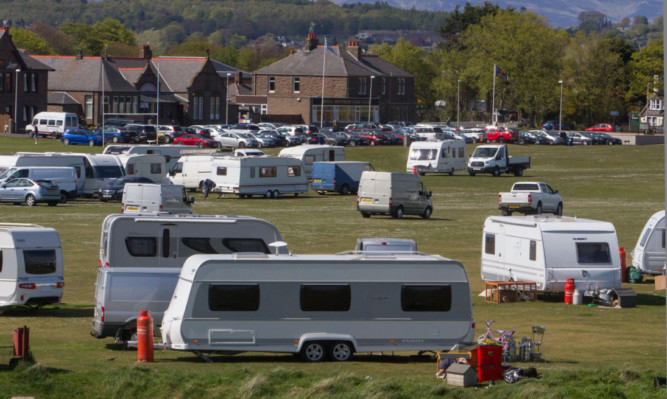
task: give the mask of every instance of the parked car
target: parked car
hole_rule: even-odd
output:
[[[568,132],[567,134],[568,138],[572,141],[572,144],[579,145],[577,144],[584,145],[590,145],[594,144],[593,139],[589,136],[587,134],[580,132]]]
[[[320,134],[325,136],[326,137],[325,142],[327,144],[339,146],[346,146],[349,144],[349,140],[346,136],[342,135],[337,135],[332,132],[320,132]]]
[[[65,145],[74,144],[82,144],[91,146],[102,145],[102,139],[101,135],[82,129],[71,129],[66,131],[61,138],[61,142]]]
[[[606,133],[602,132],[591,132],[590,135],[591,135],[597,139],[597,144],[610,145],[622,145],[622,141],[620,138],[614,137]]]
[[[486,135],[483,129],[477,128],[472,128],[470,129],[464,129],[460,130],[461,134],[467,137],[469,137],[474,141],[472,142],[478,143],[487,142]]]
[[[279,133],[275,130],[268,129],[266,130],[261,130],[259,134],[265,135],[271,137],[276,141],[276,145],[279,146],[287,146],[288,144],[288,139],[284,136]]]
[[[371,146],[389,144],[388,138],[376,130],[354,130],[353,132],[363,138],[366,139]]]
[[[609,132],[613,132],[617,131],[617,127],[613,124],[607,123],[599,123],[584,130],[588,131]]]
[[[335,136],[341,136],[347,138],[349,147],[350,146],[364,146],[369,144],[367,140],[365,138],[361,137],[358,135],[351,132],[339,131],[333,132],[334,137]]]
[[[384,135],[387,139],[389,144],[392,145],[402,145],[403,143],[403,138],[399,136],[392,131],[388,130],[382,130],[380,133]]]
[[[555,133],[549,131],[539,130],[533,130],[532,133],[538,137],[538,144],[546,144],[551,145],[562,144],[566,144],[562,137]]]
[[[518,144],[536,144],[538,140],[537,139],[531,132],[525,131],[520,131],[519,133],[519,137]]]
[[[253,133],[247,133],[247,135],[255,139],[258,143],[258,147],[274,147],[278,146],[278,140],[271,136],[260,131],[261,132]]]
[[[45,202],[50,206],[56,206],[60,200],[60,191],[58,186],[54,184],[49,180],[38,180],[26,178],[20,178],[7,181],[0,185],[0,202],[10,202],[16,204],[24,202],[29,206],[33,206],[38,203]]]
[[[140,124],[128,124],[124,126],[128,130],[136,133],[138,137],[138,142],[144,142],[153,141],[157,140],[157,130],[154,125]]]
[[[256,148],[260,146],[259,141],[254,138],[254,137],[247,133],[223,132],[225,133],[219,133],[218,137],[215,139],[221,146],[236,147],[242,148],[245,147]]]
[[[123,190],[126,183],[155,183],[154,181],[146,177],[140,176],[123,176],[125,177],[118,178],[112,181],[107,185],[100,188],[98,194],[99,199],[105,202],[111,200],[121,200],[123,195]]]
[[[184,145],[197,146],[200,148],[215,148],[219,147],[219,143],[215,140],[206,138],[198,134],[194,134],[188,133],[174,139],[173,144],[180,144]]]
[[[137,135],[135,132],[129,131],[122,127],[114,126],[104,126],[104,132],[102,132],[102,126],[100,125],[92,131],[103,139],[104,143],[117,143],[121,142],[126,143],[138,142],[139,140]]]

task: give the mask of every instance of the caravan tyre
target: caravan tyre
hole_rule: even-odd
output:
[[[272,198],[275,199],[277,199],[278,198],[280,193],[279,194],[279,190],[274,190],[272,194]]]
[[[309,362],[319,362],[325,360],[325,348],[323,344],[319,342],[307,342],[301,350],[301,354],[303,359]]]
[[[370,218],[371,216],[371,214],[367,212],[361,212],[362,217],[366,218]]]
[[[271,199],[272,197],[272,192],[271,190],[267,190],[265,194],[265,198],[267,199]]]
[[[393,216],[397,219],[402,219],[403,215],[404,215],[404,211],[402,206],[399,206],[395,212]]]
[[[353,349],[349,342],[335,342],[330,346],[329,351],[330,358],[335,361],[346,361],[350,360],[353,354]]]

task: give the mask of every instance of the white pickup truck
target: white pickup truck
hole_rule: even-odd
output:
[[[557,190],[553,190],[548,184],[541,182],[518,182],[513,185],[511,192],[500,192],[498,198],[499,204],[499,208],[504,216],[510,216],[514,212],[519,212],[525,214],[541,214],[544,212],[551,212],[558,216],[562,216],[563,206],[562,199]]]
[[[480,145],[475,150],[469,160],[467,169],[470,176],[474,176],[480,173],[490,173],[494,176],[499,176],[503,173],[511,173],[515,176],[522,176],[524,169],[530,168],[530,157],[513,157],[508,155],[508,149],[506,145]]]

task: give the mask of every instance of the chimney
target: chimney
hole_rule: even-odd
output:
[[[81,60],[83,57],[83,53],[82,48],[78,48],[78,52],[76,58],[77,60]]]
[[[234,75],[234,82],[238,84],[242,84],[242,72],[240,71],[236,71]]]
[[[315,33],[309,33],[307,38],[305,42],[305,51],[308,52],[314,50],[319,45],[318,40]]]
[[[140,52],[140,58],[149,59],[153,58],[152,57],[152,52],[150,48],[150,44],[144,44],[141,49]]]
[[[361,49],[358,41],[348,41],[347,46],[347,51],[358,61],[360,60],[361,54]]]

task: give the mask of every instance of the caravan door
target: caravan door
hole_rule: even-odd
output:
[[[637,244],[632,254],[633,258],[633,265],[645,273],[654,274],[659,274],[665,265],[665,212],[661,211],[652,216],[647,223]]]

